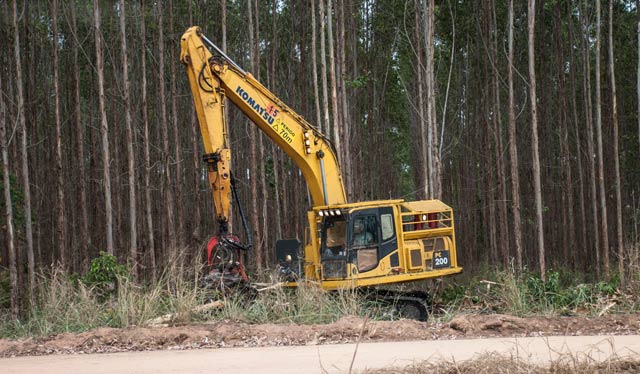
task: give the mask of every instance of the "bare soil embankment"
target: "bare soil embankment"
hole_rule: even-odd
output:
[[[318,325],[272,324],[254,325],[240,322],[224,321],[206,324],[151,328],[143,327],[133,327],[121,329],[102,328],[78,334],[68,333],[45,337],[14,340],[0,339],[0,357],[33,355],[117,352],[171,349],[185,349],[227,347],[244,347],[333,344],[337,343],[391,341],[457,339],[466,338],[570,335],[623,335],[640,334],[640,315],[612,315],[600,317],[538,317],[522,318],[506,315],[461,315],[448,322],[421,322],[409,320],[391,321],[370,321],[355,317],[346,317],[330,324]]]

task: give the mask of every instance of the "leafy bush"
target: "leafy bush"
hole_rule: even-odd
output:
[[[122,264],[119,264],[115,256],[101,251],[99,257],[92,260],[89,271],[83,276],[80,279],[87,287],[93,287],[100,297],[107,297],[113,294],[117,287],[119,278],[129,279],[129,270],[127,266]]]
[[[441,310],[451,314],[451,310],[474,310],[486,313],[496,312],[513,314],[522,316],[536,314],[597,314],[612,304],[611,311],[632,312],[640,308],[640,299],[637,293],[628,290],[626,294],[620,289],[619,276],[613,276],[609,282],[585,283],[574,282],[580,277],[565,271],[547,271],[546,282],[542,281],[540,275],[529,271],[517,272],[512,269],[508,271],[497,271],[484,273],[481,279],[476,278],[462,284],[454,283],[445,288],[438,296],[437,300]]]

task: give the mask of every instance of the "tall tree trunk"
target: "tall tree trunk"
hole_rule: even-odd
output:
[[[602,132],[602,112],[601,89],[601,76],[600,72],[601,68],[600,58],[601,40],[601,13],[600,0],[596,0],[596,61],[595,65],[596,83],[596,133],[598,153],[598,182],[600,195],[600,199],[602,242],[604,273],[605,280],[609,280],[610,275],[609,264],[609,251],[608,228],[606,200],[606,196],[604,178],[604,164],[603,155]]]
[[[522,236],[520,208],[520,189],[518,163],[516,124],[513,81],[513,72],[514,68],[513,64],[514,50],[513,42],[514,20],[514,13],[513,0],[509,0],[509,6],[508,17],[509,21],[508,42],[508,79],[509,101],[509,139],[510,171],[512,186],[512,202],[511,206],[513,217],[514,240],[516,255],[516,262],[517,268],[521,270],[523,267]]]
[[[545,249],[544,242],[544,235],[542,211],[542,197],[540,171],[540,166],[538,138],[537,107],[535,63],[535,0],[528,0],[528,49],[529,71],[531,106],[532,134],[532,140],[534,188],[536,211],[537,234],[539,262],[542,280],[546,281]]]
[[[423,3],[423,9],[424,17],[423,21],[425,37],[424,43],[425,43],[426,58],[425,62],[426,70],[426,77],[427,99],[426,103],[427,107],[426,111],[428,127],[429,130],[427,136],[428,140],[427,153],[429,168],[429,181],[431,198],[440,199],[442,192],[441,182],[440,159],[438,143],[438,137],[436,111],[435,90],[434,61],[435,18],[435,4],[434,0],[425,0]]]
[[[128,69],[128,52],[126,38],[126,6],[124,0],[120,0],[120,21],[121,39],[123,86],[123,95],[125,107],[125,123],[128,163],[128,184],[129,206],[129,218],[130,234],[129,253],[133,276],[136,281],[138,277],[137,256],[137,232],[136,189],[135,191],[136,182],[134,146],[134,142],[132,118],[130,98],[130,85]]]
[[[141,74],[142,116],[144,132],[144,137],[143,141],[144,147],[144,161],[145,165],[144,170],[145,209],[146,220],[147,248],[149,259],[149,264],[151,271],[152,280],[155,284],[157,277],[157,269],[155,247],[155,240],[153,222],[153,218],[150,180],[151,176],[150,149],[150,140],[148,114],[146,69],[146,42],[145,11],[144,0],[141,3],[141,26],[140,33],[142,42],[141,51]]]
[[[484,168],[483,179],[484,177],[484,183],[482,191],[485,204],[488,207],[484,213],[485,217],[483,220],[485,229],[489,231],[487,234],[489,244],[488,248],[490,264],[498,264],[500,261],[498,250],[499,243],[498,238],[498,229],[496,209],[496,189],[493,187],[496,182],[496,171],[494,166],[498,162],[495,160],[496,154],[494,150],[497,146],[496,142],[492,142],[492,134],[494,130],[493,122],[495,118],[495,107],[492,107],[492,99],[495,98],[492,93],[494,86],[492,76],[493,68],[490,72],[491,66],[491,53],[487,54],[490,49],[488,47],[491,43],[492,28],[491,17],[491,4],[488,0],[482,3],[482,22],[480,31],[483,40],[482,44],[487,46],[479,55],[483,56],[481,67],[481,74],[478,80],[480,82],[479,87],[482,87],[482,96],[480,101],[483,112],[480,129],[484,130],[482,137],[483,144],[482,146],[485,151],[482,155],[483,164],[488,166]]]
[[[342,152],[340,134],[340,127],[341,127],[339,115],[337,96],[337,89],[336,66],[333,31],[333,11],[332,0],[327,0],[327,29],[328,39],[329,57],[331,88],[331,104],[333,120],[333,140],[338,157],[342,156]]]
[[[494,149],[497,173],[497,193],[499,194],[498,211],[500,249],[503,264],[505,267],[509,265],[510,251],[507,223],[507,202],[506,175],[503,154],[502,130],[503,126],[501,108],[500,74],[497,63],[498,59],[498,32],[495,6],[495,2],[492,1],[491,8],[491,27],[493,30],[493,36],[490,43],[493,63],[493,88],[494,94],[493,119],[493,137],[495,145]]]
[[[6,243],[8,252],[9,264],[10,292],[10,307],[12,319],[17,319],[19,315],[19,295],[16,250],[14,236],[12,198],[11,193],[9,160],[7,138],[7,124],[6,126],[7,111],[4,101],[5,92],[2,88],[2,74],[0,74],[0,151],[2,159],[2,177],[3,193],[5,209]]]
[[[177,247],[184,245],[184,231],[183,198],[183,188],[182,165],[183,165],[181,152],[180,137],[180,133],[178,127],[178,122],[176,74],[176,63],[175,52],[177,48],[173,46],[178,44],[174,34],[174,14],[173,1],[169,0],[169,40],[172,46],[170,49],[171,100],[172,122],[174,149],[174,162],[176,166],[175,172],[176,178],[175,182],[176,218],[176,229],[177,233],[176,240]],[[171,167],[167,164],[167,168]]]
[[[258,196],[258,164],[257,145],[258,137],[256,133],[256,129],[254,125],[250,124],[249,132],[250,136],[250,179],[252,207],[252,227],[254,243],[256,268],[259,272],[262,268],[263,260],[263,250],[261,246],[262,241],[260,236]],[[254,34],[253,5],[253,0],[247,0],[249,23],[250,64],[254,74],[258,71],[258,67],[256,63],[256,47]]]
[[[625,271],[624,267],[625,261],[624,257],[625,253],[623,236],[621,190],[620,162],[619,157],[619,133],[615,76],[613,36],[613,0],[609,0],[609,65],[611,84],[612,114],[614,145],[613,154],[614,152],[615,176],[616,202],[617,216],[617,230],[618,252],[618,269],[621,282],[621,286],[625,287]]]
[[[417,68],[416,72],[417,78],[416,82],[417,90],[417,105],[418,125],[420,137],[419,144],[419,159],[416,163],[415,168],[418,173],[417,178],[420,184],[418,186],[418,198],[425,199],[431,196],[431,189],[429,181],[429,173],[430,167],[427,152],[429,142],[427,135],[429,130],[429,126],[425,112],[424,94],[423,65],[423,58],[420,28],[420,0],[416,0],[415,5],[416,9],[415,14],[415,28]]]
[[[166,225],[167,233],[168,259],[175,259],[175,255],[177,250],[176,231],[174,213],[175,208],[171,175],[170,148],[169,142],[168,125],[166,106],[166,96],[165,87],[166,81],[164,47],[164,35],[163,14],[162,1],[157,2],[158,10],[158,54],[159,76],[159,102],[161,109],[161,128],[163,144],[163,170],[165,178]]]
[[[320,31],[320,50],[321,72],[321,77],[323,96],[324,128],[320,127],[322,132],[328,135],[331,131],[329,111],[329,104],[327,82],[326,52],[325,39],[325,11],[324,0],[319,0]]]
[[[316,0],[310,0],[311,5],[312,31],[312,69],[313,79],[314,101],[316,112],[316,125],[323,133],[323,123],[321,118],[320,103],[320,95],[318,85],[317,58],[317,48],[316,44],[317,34],[316,28],[315,5]]]
[[[259,173],[262,177],[260,178],[262,198],[262,225],[263,223],[261,234],[262,243],[261,247],[263,252],[263,264],[269,264],[270,253],[266,248],[270,248],[269,239],[269,230],[267,218],[268,214],[267,210],[268,206],[268,191],[266,182],[265,161],[266,163],[265,154],[264,135],[262,131],[258,131]],[[255,39],[256,40],[254,61],[255,67],[254,72],[256,79],[261,80],[260,67],[260,47],[261,43],[260,32],[260,19],[258,11],[258,1],[256,0],[254,1]]]
[[[16,81],[17,111],[18,123],[21,141],[20,148],[20,155],[22,167],[22,179],[24,191],[24,203],[27,253],[28,269],[28,277],[29,299],[31,305],[34,305],[35,279],[35,265],[31,208],[31,197],[28,152],[28,136],[26,124],[23,88],[22,69],[22,64],[20,52],[20,31],[18,27],[17,0],[13,0],[13,17],[14,57],[16,72]],[[16,300],[16,304],[11,306],[16,315],[19,307],[19,300]]]
[[[598,214],[597,191],[595,161],[595,153],[593,139],[593,112],[591,82],[591,56],[589,44],[589,34],[585,33],[583,40],[584,58],[585,63],[584,70],[584,79],[583,81],[585,94],[584,95],[587,124],[587,150],[588,154],[590,175],[589,174],[591,195],[590,196],[593,228],[592,230],[594,237],[594,250],[596,258],[596,272],[598,279],[600,279],[602,266],[601,261],[600,232],[598,224]],[[585,1],[583,5],[583,14],[584,26],[587,30],[590,29],[590,22],[587,15],[587,2]]]
[[[280,182],[281,166],[279,154],[280,150],[275,144],[271,143],[270,149],[273,162],[274,184],[275,199],[276,237],[278,239],[283,238],[282,227],[281,202],[281,192],[283,187]],[[272,46],[271,51],[271,60],[268,73],[268,79],[270,82],[270,88],[275,88],[275,83],[277,79],[276,70],[275,68],[279,49],[278,28],[279,20],[277,8],[278,4],[273,1],[271,12],[271,21],[272,19],[271,30],[272,34],[271,39]],[[317,79],[316,81],[316,89],[317,87]]]
[[[573,124],[575,135],[575,142],[576,146],[575,151],[576,166],[578,171],[578,177],[580,216],[580,241],[576,244],[580,251],[575,251],[574,256],[577,255],[575,265],[577,270],[578,258],[581,257],[583,261],[588,258],[586,225],[587,225],[585,202],[584,184],[582,158],[582,149],[580,139],[579,123],[577,104],[576,83],[575,74],[576,68],[574,54],[574,48],[569,48],[569,69],[571,89],[571,100]],[[573,46],[575,42],[573,23],[573,17],[569,17],[569,43]],[[573,2],[568,2],[569,10],[568,14],[573,13]]]
[[[85,169],[84,134],[84,127],[82,121],[81,94],[80,89],[80,67],[78,61],[78,50],[80,46],[77,24],[75,6],[75,0],[70,0],[69,4],[72,32],[74,37],[73,50],[74,92],[74,106],[75,136],[76,146],[78,175],[79,195],[79,206],[81,219],[80,226],[80,255],[81,259],[78,270],[83,272],[88,269],[89,263],[89,249],[91,245],[91,236],[89,233],[89,218],[87,200],[87,179]]]
[[[571,155],[568,137],[568,128],[569,124],[568,115],[568,109],[566,87],[564,50],[562,40],[562,22],[561,5],[557,3],[555,7],[554,26],[554,37],[557,51],[558,97],[560,105],[560,127],[559,138],[560,142],[562,171],[564,176],[564,187],[565,193],[561,194],[564,202],[562,207],[563,217],[567,216],[567,223],[563,232],[563,262],[570,265],[571,268],[575,269],[575,244],[576,240],[575,231],[574,203],[573,186],[573,179],[570,160]]]
[[[113,226],[113,221],[112,200],[110,174],[110,157],[108,131],[109,131],[106,112],[106,103],[104,85],[104,63],[102,51],[100,10],[99,5],[99,0],[93,0],[95,36],[96,60],[96,66],[98,78],[99,104],[101,123],[100,127],[103,162],[103,182],[105,201],[106,225],[106,244],[107,253],[114,255]]]
[[[346,88],[347,76],[345,38],[344,0],[340,0],[339,7],[339,13],[340,35],[339,42],[340,58],[340,67],[341,75],[340,84],[341,90],[340,95],[342,100],[341,104],[342,112],[342,137],[344,142],[342,146],[344,157],[342,158],[347,197],[349,201],[353,201],[353,188],[351,164],[351,130],[350,126],[348,97]]]
[[[53,47],[53,72],[55,124],[56,151],[55,156],[56,180],[56,241],[58,253],[60,257],[60,261],[64,269],[69,270],[71,266],[70,254],[67,248],[67,238],[65,212],[64,174],[62,156],[62,143],[61,124],[60,101],[59,76],[59,55],[57,15],[58,5],[57,0],[52,0],[51,5],[52,33]]]

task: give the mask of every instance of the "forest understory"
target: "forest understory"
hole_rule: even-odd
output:
[[[433,311],[427,322],[407,320],[388,312],[389,308],[365,297],[363,293],[347,290],[329,293],[312,284],[302,284],[296,289],[285,288],[267,272],[260,276],[262,292],[250,300],[239,294],[228,296],[213,294],[200,286],[201,266],[176,260],[157,282],[143,286],[132,281],[128,266],[118,263],[114,256],[104,254],[90,264],[92,270],[82,275],[70,275],[58,269],[40,277],[36,304],[18,320],[12,319],[7,309],[0,313],[0,356],[112,352],[163,349],[188,349],[208,347],[234,347],[325,344],[349,342],[530,336],[640,334],[640,272],[632,270],[624,288],[614,276],[610,282],[582,283],[582,275],[566,271],[548,271],[545,283],[536,273],[493,270],[488,269],[459,277],[429,282],[411,286],[430,289],[434,297]],[[214,308],[203,308],[213,300]],[[1,284],[8,288],[6,278]]]

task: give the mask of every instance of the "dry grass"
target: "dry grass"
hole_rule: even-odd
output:
[[[508,357],[493,353],[494,354],[485,354],[471,360],[459,362],[450,361],[434,363],[430,362],[422,362],[399,368],[389,368],[365,371],[366,374],[486,374],[566,374],[583,373],[588,374],[592,373],[603,374],[640,373],[640,359],[614,357],[600,363],[590,359],[580,359],[572,355],[565,355],[555,360],[549,365],[534,364],[512,357]]]
[[[364,296],[353,290],[342,290],[330,293],[323,290],[316,284],[300,282],[297,288],[275,287],[260,293],[250,302],[241,296],[236,296],[224,299],[225,307],[218,311],[212,311],[210,316],[203,316],[204,319],[220,319],[240,321],[255,323],[288,323],[311,324],[328,323],[336,321],[342,317],[352,315],[375,318],[381,313],[379,309],[367,303]]]
[[[81,332],[101,327],[116,327],[143,326],[149,321],[160,316],[172,315],[169,324],[193,323],[221,320],[241,321],[251,323],[284,323],[317,324],[334,322],[344,316],[353,315],[375,318],[379,312],[377,308],[367,303],[363,296],[351,289],[329,293],[312,283],[303,283],[297,288],[272,287],[254,297],[238,294],[228,297],[202,288],[199,281],[204,268],[197,260],[186,266],[183,258],[178,257],[171,261],[155,283],[140,285],[127,276],[118,275],[114,284],[87,284],[65,273],[58,268],[54,268],[40,275],[35,306],[29,309],[20,320],[13,320],[6,311],[0,309],[0,338],[32,337],[68,332]],[[211,299],[224,301],[222,308],[203,311],[199,307]]]

